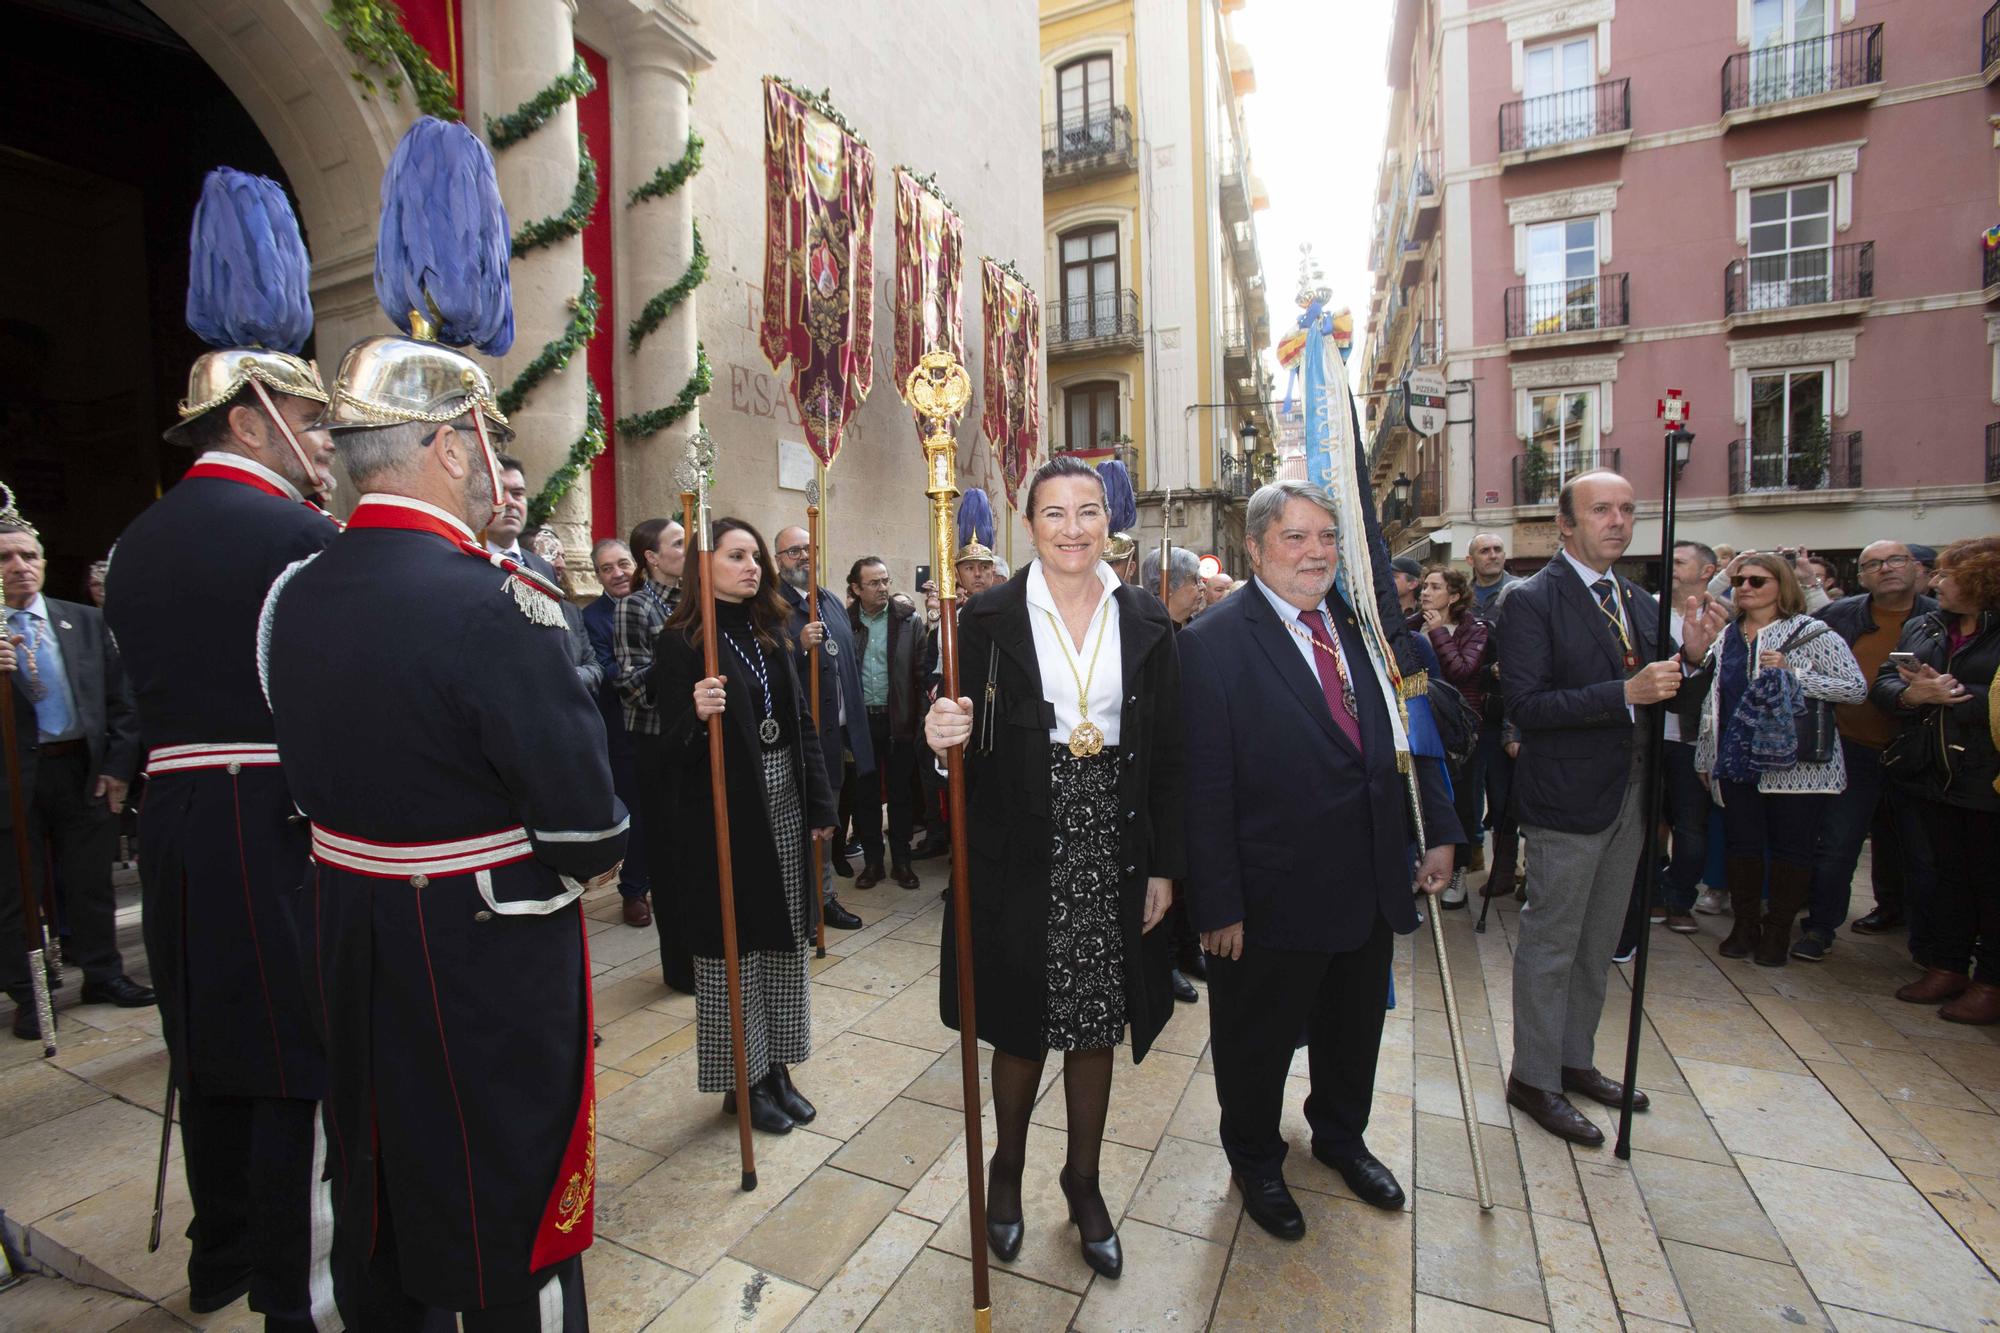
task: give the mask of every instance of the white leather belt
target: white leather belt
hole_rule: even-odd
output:
[[[181,771],[208,769],[225,769],[234,774],[247,767],[274,767],[280,764],[278,746],[270,743],[198,743],[157,747],[147,753],[145,776]]]
[[[384,843],[337,833],[315,823],[311,825],[311,856],[323,863],[378,878],[412,879],[465,874],[488,870],[533,856],[534,851],[525,827],[517,826],[491,834],[459,840],[408,844]]]

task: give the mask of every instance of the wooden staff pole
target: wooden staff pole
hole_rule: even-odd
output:
[[[824,493],[825,467],[819,463],[808,496],[807,512],[808,526],[808,623],[822,619],[819,592],[820,499]],[[815,957],[826,958],[825,919],[821,849],[809,828],[806,833],[806,855],[810,867],[811,897],[816,925]],[[816,647],[809,653],[810,707],[815,736],[821,736],[821,648]],[[829,766],[839,758],[822,755]]]
[[[752,1141],[741,975],[733,886],[733,866],[727,798],[722,714],[714,714],[707,719],[712,805],[731,1041],[734,1063],[736,1112],[739,1134],[742,1191],[753,1191],[758,1185]],[[721,676],[712,571],[712,539],[704,492],[683,491],[684,530],[697,541],[704,678]]]
[[[977,1333],[989,1333],[991,1322],[983,1169],[983,1151],[971,923],[963,746],[950,749],[945,755],[950,831],[950,853],[968,1187],[968,1217],[973,1275],[974,1326]],[[926,354],[909,376],[904,396],[929,423],[923,442],[939,603],[939,660],[944,698],[960,698],[953,506],[960,493],[956,478],[955,441],[948,428],[971,395],[969,381],[962,367],[948,351]]]
[[[53,1058],[57,1053],[55,1021],[46,966],[46,937],[40,912],[39,887],[31,869],[30,836],[20,762],[11,673],[0,673],[0,741],[4,746],[20,898],[22,903],[26,964],[30,974],[33,1002],[40,1028],[44,1058]]]

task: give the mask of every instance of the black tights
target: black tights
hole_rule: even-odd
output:
[[[1098,1242],[1113,1233],[1112,1221],[1096,1184],[1112,1079],[1112,1047],[1063,1051],[1063,1080],[1068,1125],[1066,1163],[1073,1182],[1080,1189],[1074,1200],[1083,1239]],[[1025,1058],[994,1051],[991,1071],[997,1134],[989,1179],[988,1214],[998,1221],[1013,1222],[1021,1219],[1021,1184],[1029,1123],[1046,1056]]]

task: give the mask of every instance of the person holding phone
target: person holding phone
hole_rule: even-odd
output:
[[[1896,650],[1877,673],[1871,695],[1878,707],[1902,720],[1902,731],[1884,755],[1896,780],[1917,796],[1919,816],[1927,833],[1936,881],[1931,911],[1931,947],[1923,977],[1896,991],[1897,998],[1911,1003],[1942,1004],[1937,1013],[1949,1022],[1986,1025],[2000,1023],[2000,875],[1994,871],[1994,849],[2000,846],[2000,765],[1989,720],[1990,690],[2000,666],[2000,536],[1957,541],[1940,554],[1933,584],[1939,608],[1910,620]]]

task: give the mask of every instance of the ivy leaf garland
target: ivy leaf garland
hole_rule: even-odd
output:
[[[671,286],[655,294],[628,327],[628,351],[636,352],[644,339],[658,328],[668,314],[705,280],[709,262],[697,223],[693,229],[693,252],[688,268],[681,278]]]
[[[653,177],[631,191],[627,206],[635,205],[648,199],[668,196],[678,191],[701,167],[704,142],[699,135],[690,130],[683,156],[674,162],[658,169]]]
[[[698,341],[695,370],[672,404],[619,418],[615,426],[620,435],[630,438],[643,438],[658,433],[688,416],[713,386],[713,371],[703,345]],[[628,327],[628,352],[634,352],[707,277],[709,261],[697,224],[693,231],[693,251],[688,268],[678,281],[654,295]],[[627,208],[678,193],[701,167],[703,140],[691,130],[682,157],[658,169],[653,177],[630,193]]]
[[[698,342],[696,369],[674,402],[663,407],[619,419],[616,425],[620,434],[631,437],[649,436],[674,424],[693,411],[699,399],[710,391],[713,382],[712,369],[703,345]]]
[[[598,86],[580,56],[576,54],[570,71],[558,77],[515,111],[499,117],[487,116],[486,121],[487,137],[494,152],[498,153],[524,140],[540,129],[568,102],[586,96]]]
[[[547,522],[555,506],[604,451],[607,440],[601,397],[595,383],[586,378],[586,421],[583,433],[572,447],[564,463],[553,471],[541,490],[529,503],[526,524],[531,531]]]
[[[567,328],[559,337],[545,344],[543,348],[521,371],[507,388],[498,395],[497,402],[502,412],[511,415],[523,405],[530,392],[549,376],[566,369],[572,356],[584,349],[595,334],[600,303],[593,273],[586,267],[578,295],[567,302],[572,312]],[[589,391],[595,393],[594,384]]]
[[[407,81],[421,113],[449,121],[461,120],[452,83],[407,32],[400,10],[392,0],[332,0],[325,18],[341,34],[344,45],[365,67],[351,71],[351,75],[370,96],[385,93],[390,101],[400,101],[401,88]],[[383,71],[380,87],[367,69]]]
[[[578,136],[579,173],[569,205],[561,212],[523,225],[513,238],[511,253],[514,258],[521,258],[534,251],[581,234],[598,200],[600,191],[597,167],[586,137],[579,128]]]

